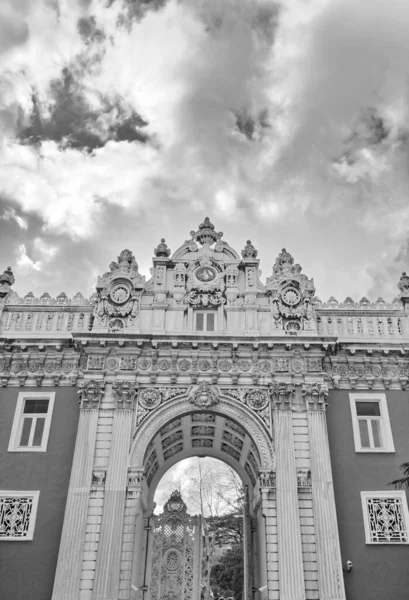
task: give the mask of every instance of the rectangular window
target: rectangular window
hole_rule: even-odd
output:
[[[0,541],[25,541],[33,539],[37,510],[39,491],[28,492],[24,491],[0,491]]]
[[[395,452],[385,393],[354,393],[350,395],[350,402],[355,448],[356,452]]]
[[[13,423],[9,446],[9,451],[37,451],[42,452],[46,451],[51,422],[55,393],[23,392],[19,394]]]
[[[366,544],[409,544],[409,518],[407,502],[405,491],[381,492],[361,492],[361,496],[365,529]]]
[[[214,332],[216,325],[216,314],[214,311],[210,312],[200,311],[195,311],[195,327],[196,331],[209,332]]]

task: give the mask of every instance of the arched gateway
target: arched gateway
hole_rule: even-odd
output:
[[[214,456],[235,468],[249,492],[245,525],[245,600],[341,600],[345,599],[325,415],[324,357],[332,338],[318,332],[313,283],[284,249],[279,255],[265,286],[259,279],[257,252],[249,240],[240,255],[228,245],[207,218],[172,257],[163,239],[155,251],[153,277],[146,283],[131,252],[125,249],[98,282],[94,302],[69,319],[78,364],[76,374],[81,409],[52,600],[166,600],[153,595],[155,573],[150,526],[153,498],[158,481],[170,466],[188,456]],[[193,589],[185,589],[179,600],[198,600]],[[173,554],[168,563],[175,565]]]

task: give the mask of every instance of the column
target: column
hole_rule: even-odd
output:
[[[254,596],[258,600],[265,597],[269,600],[279,600],[279,594],[278,548],[277,539],[276,491],[276,474],[274,470],[267,470],[261,469],[259,478],[261,502],[261,517],[263,518],[265,526],[265,536],[261,535],[259,540],[262,544],[259,548],[260,552],[260,561],[263,561],[265,565],[265,583],[263,576],[258,582],[261,586]],[[262,540],[263,536],[265,538],[264,545]]]
[[[127,486],[129,453],[132,430],[133,406],[135,391],[128,382],[115,382],[114,393],[116,404],[113,422],[111,450],[106,479],[104,504],[99,541],[93,592],[92,596],[93,600],[118,600],[122,550],[122,540]]]
[[[297,474],[296,469],[293,435],[292,404],[296,389],[292,385],[279,384],[274,391],[274,423],[276,458],[276,492],[277,514],[278,554],[279,578],[280,600],[305,600],[305,594],[300,523],[298,501]]]
[[[72,467],[59,552],[53,591],[52,600],[74,600],[78,599],[88,508],[91,485],[99,407],[103,393],[105,382],[88,380],[83,383],[78,392],[80,397],[81,407]]]
[[[325,412],[325,399],[328,394],[326,384],[305,384],[303,388],[303,394],[306,398],[307,408],[308,430],[310,450],[312,496],[316,541],[317,563],[320,600],[345,600],[345,594],[336,510]]]

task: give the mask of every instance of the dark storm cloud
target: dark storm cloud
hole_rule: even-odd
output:
[[[23,143],[38,144],[45,140],[52,140],[64,147],[74,148],[90,152],[105,145],[110,140],[120,141],[143,142],[147,141],[147,136],[143,133],[143,129],[147,124],[136,112],[133,108],[123,105],[119,97],[112,100],[100,96],[98,109],[92,108],[86,98],[84,89],[82,85],[81,72],[72,68],[65,68],[60,79],[53,81],[50,86],[50,106],[42,105],[37,96],[33,94],[33,110],[29,120],[29,125],[20,131],[19,138]]]
[[[103,30],[97,26],[96,20],[94,16],[88,16],[86,17],[82,17],[78,20],[77,27],[80,34],[85,44],[98,43],[102,42],[106,38]]]

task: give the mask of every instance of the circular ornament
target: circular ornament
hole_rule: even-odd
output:
[[[181,565],[181,558],[180,554],[177,550],[173,549],[169,549],[165,554],[164,559],[164,563],[166,567],[167,570],[173,572],[177,570],[178,570]]]
[[[33,373],[37,372],[39,370],[40,366],[40,362],[36,360],[33,360],[29,362],[28,367],[28,372]]]
[[[112,289],[110,293],[110,297],[113,302],[117,304],[122,304],[126,302],[129,298],[130,296],[130,289],[125,285],[121,283],[119,284],[118,284]]]
[[[140,394],[139,400],[142,407],[148,409],[153,409],[160,405],[162,399],[159,390],[155,389],[143,389]]]
[[[301,332],[301,326],[299,322],[298,321],[290,320],[292,321],[288,321],[285,325],[285,331],[290,334],[297,334],[300,330]]]
[[[147,358],[140,358],[138,362],[139,368],[143,370],[145,370],[149,369],[151,365],[151,361]]]
[[[266,361],[261,361],[259,364],[259,370],[266,373],[270,371],[270,363]]]
[[[23,365],[22,361],[17,361],[13,362],[10,369],[12,373],[17,373],[23,369]]]
[[[112,371],[118,368],[119,362],[117,358],[112,357],[108,357],[106,361],[106,366],[108,370]]]
[[[219,361],[218,365],[220,370],[224,372],[226,372],[230,370],[232,366],[232,364],[229,360],[225,360],[223,359]]]
[[[64,361],[62,364],[62,370],[64,373],[68,373],[72,371],[74,367],[74,362],[72,361]]]
[[[213,281],[216,277],[217,276],[217,272],[213,267],[209,266],[202,266],[198,268],[197,268],[195,272],[195,276],[200,282],[205,283],[209,283]]]
[[[388,369],[388,377],[391,378],[397,378],[398,376],[398,369],[395,367],[393,366]]]
[[[52,361],[45,363],[45,364],[44,368],[46,372],[50,373],[54,371],[55,371],[56,367],[56,363]]]
[[[338,374],[342,377],[346,377],[348,374],[348,366],[342,364],[337,366],[337,370]]]
[[[260,390],[256,389],[258,390],[253,390],[249,391],[246,395],[246,402],[252,409],[257,410],[261,410],[265,408],[268,404],[268,395],[266,390]]]
[[[304,365],[302,360],[301,360],[296,359],[291,362],[291,369],[293,373],[298,374],[302,373]]]
[[[301,296],[299,292],[295,287],[289,286],[283,290],[281,296],[284,303],[288,306],[293,306],[298,305],[301,299]]]
[[[178,365],[180,370],[182,371],[186,371],[190,369],[191,365],[190,361],[186,359],[183,359],[179,361]]]
[[[238,368],[239,366],[240,370],[245,371],[245,372],[250,370],[251,366],[251,365],[250,361],[242,359],[238,361]]]
[[[209,360],[202,360],[200,361],[199,362],[199,366],[200,370],[205,371],[207,371],[211,369],[211,364]]]
[[[374,365],[376,366],[372,366],[372,375],[375,377],[381,377],[382,375],[382,371],[380,366]]]
[[[166,359],[161,359],[163,360],[159,360],[158,365],[159,369],[163,371],[167,370],[169,369],[171,365],[170,361]]]

